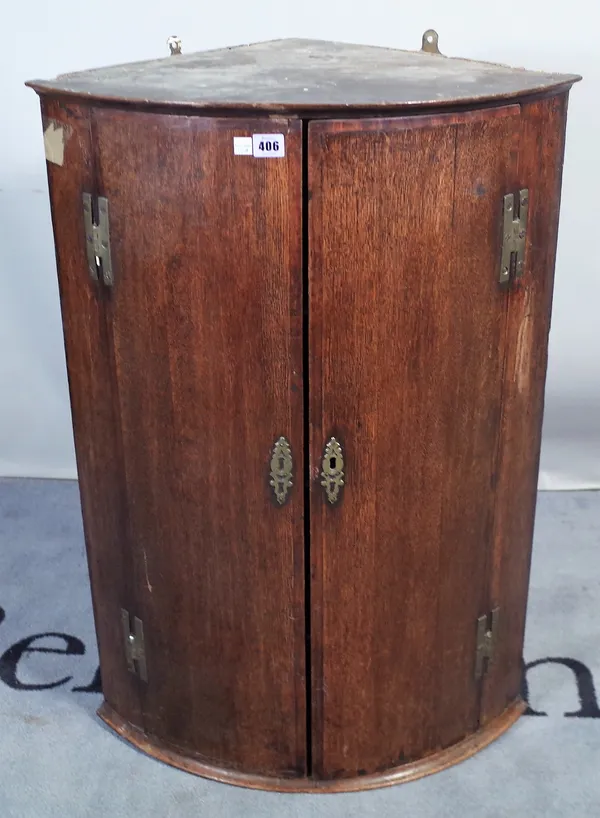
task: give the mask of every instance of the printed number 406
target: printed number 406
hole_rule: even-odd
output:
[[[253,134],[252,138],[253,148],[253,155],[256,157],[283,157],[285,153],[284,145],[285,143],[285,138],[284,134],[275,133],[271,134]]]

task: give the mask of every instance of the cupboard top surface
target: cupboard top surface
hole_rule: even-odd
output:
[[[569,86],[580,79],[579,75],[547,73],[423,52],[305,39],[283,39],[164,58],[62,75],[50,81],[34,80],[27,84],[40,93],[55,93],[100,100],[127,102],[139,105],[161,105],[206,108],[260,109],[282,111],[329,108],[374,108],[424,106],[433,107],[518,97]]]

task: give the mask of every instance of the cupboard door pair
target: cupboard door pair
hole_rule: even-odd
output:
[[[525,137],[533,145],[543,124],[553,134],[564,111],[546,100],[531,114],[528,132],[519,105],[470,114],[308,123],[308,191],[302,191],[302,123],[292,119],[215,119],[46,105],[45,117],[66,128],[65,162],[49,169],[79,472],[107,705],[120,717],[169,747],[217,766],[263,775],[336,777],[381,771],[460,740],[480,724],[482,685],[474,676],[475,620],[510,593],[512,550],[518,550],[519,586],[525,595],[537,438],[535,417],[526,427],[535,437],[529,443],[505,412],[507,395],[516,413],[543,388],[543,366],[522,363],[534,342],[545,343],[551,249],[538,262],[536,283],[524,278],[523,291],[541,290],[543,306],[510,307],[512,296],[498,286],[503,196],[528,185],[533,201],[555,189],[552,160],[561,160],[561,137],[547,151],[547,168],[537,191],[531,148],[523,170],[518,167]],[[80,203],[84,191],[109,200],[113,287],[88,280]],[[126,669],[120,610],[143,621],[148,682],[141,682]],[[510,498],[521,510],[509,549],[499,524],[497,494],[509,508],[511,459],[520,448],[520,469],[529,481],[525,498]],[[284,158],[234,155],[233,138],[260,132],[284,135]],[[290,443],[293,460],[292,485],[284,503],[278,503],[272,472],[273,445],[282,435]],[[346,482],[334,504],[322,485],[326,443],[334,436],[342,448]],[[512,618],[502,661],[512,668],[519,657],[522,620]],[[497,673],[487,694],[487,719],[504,709],[505,677]],[[514,350],[520,315],[530,323],[527,338]],[[521,391],[505,382],[518,358]],[[308,223],[302,224],[302,196],[308,196]]]

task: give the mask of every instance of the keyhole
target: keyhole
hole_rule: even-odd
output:
[[[330,468],[332,471],[336,470],[336,461],[337,463],[336,457],[331,457],[329,463]]]
[[[279,460],[279,470],[282,471],[284,470],[285,461],[283,457],[280,457]]]

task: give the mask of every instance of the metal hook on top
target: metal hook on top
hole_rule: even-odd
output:
[[[170,50],[170,55],[179,55],[182,53],[181,44],[181,39],[175,35],[168,37],[166,42]]]
[[[434,54],[441,54],[438,45],[438,33],[433,29],[429,29],[424,32],[422,39],[422,45],[421,50],[424,52]]]

